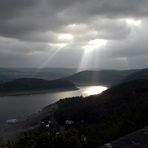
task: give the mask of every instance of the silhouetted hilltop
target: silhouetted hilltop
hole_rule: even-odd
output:
[[[114,70],[102,70],[100,71],[83,71],[70,76],[65,79],[67,79],[72,81],[76,83],[83,84],[92,84],[107,85],[111,85],[116,84],[123,80],[129,75],[133,73],[138,70],[120,70],[122,71]]]
[[[142,96],[142,93],[146,93],[148,90],[148,79],[140,79],[138,80],[134,80],[122,83],[115,86],[105,91],[106,94],[113,95],[119,94],[126,95],[130,95],[128,96],[132,95],[136,95],[141,94]]]
[[[46,90],[50,89],[48,90],[57,89],[76,89],[75,85],[71,82],[67,80],[52,80],[50,81],[41,79],[31,78],[20,78],[22,79],[17,79],[0,85],[0,92],[4,92],[17,91],[24,91],[39,90],[39,91],[42,90]]]

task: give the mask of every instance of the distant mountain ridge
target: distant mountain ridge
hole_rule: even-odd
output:
[[[89,70],[78,72],[76,74],[76,69],[64,68],[45,68],[41,69],[35,68],[0,68],[0,84],[11,81],[16,79],[25,78],[34,78],[50,80],[62,79],[66,79],[74,82],[75,83],[87,85],[94,85],[98,84],[107,85],[112,85],[116,84],[121,81],[126,79],[126,77],[138,71],[140,70],[137,70],[95,70]]]
[[[76,69],[64,68],[41,68],[43,69],[35,68],[0,68],[0,82],[1,84],[6,82],[21,78],[37,78],[42,79],[53,80],[65,77],[75,73],[76,71]]]
[[[114,85],[125,79],[127,76],[139,70],[102,70],[100,71],[85,71],[79,72],[70,76],[65,78],[66,79],[74,82],[80,84],[89,84],[110,85]]]

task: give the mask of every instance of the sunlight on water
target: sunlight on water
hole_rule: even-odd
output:
[[[108,89],[107,87],[103,86],[90,86],[86,87],[84,91],[82,91],[83,96],[87,96],[99,94]]]
[[[23,119],[29,116],[30,115],[35,113],[39,111],[43,108],[61,99],[73,97],[78,96],[82,96],[84,97],[92,95],[98,94],[107,89],[107,87],[101,86],[81,86],[79,90],[71,91],[55,92],[51,92],[43,94],[26,95],[18,96],[10,96],[0,97],[0,125],[1,125],[7,122],[8,123],[17,122],[17,120]]]

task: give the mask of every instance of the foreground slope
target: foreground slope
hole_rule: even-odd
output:
[[[111,146],[113,148],[148,148],[148,127],[146,127],[144,128],[132,133],[120,138],[120,139],[113,141],[109,143],[103,144],[105,145],[99,148],[107,148],[107,146]]]
[[[84,124],[82,129],[80,127],[80,131],[84,131],[88,138],[88,145],[91,146],[99,145],[115,139],[144,127],[148,125],[148,79],[146,80],[139,80],[126,83],[118,85],[106,91],[102,95],[96,96],[91,96],[84,99],[82,98],[76,98],[69,100],[62,100],[59,103],[60,109],[55,113],[56,119],[60,124],[64,124],[64,121],[68,119],[72,120],[76,123],[81,123],[82,120]]]

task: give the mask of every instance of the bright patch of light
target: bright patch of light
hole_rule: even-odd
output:
[[[85,24],[69,24],[66,28],[73,31],[80,31],[80,32],[84,30],[87,30],[88,28],[89,27]]]
[[[73,35],[69,34],[59,34],[58,36],[58,40],[63,41],[72,41],[74,39]]]
[[[107,41],[108,40],[100,39],[97,39],[89,41],[90,46],[91,45],[95,45],[93,44],[100,46],[102,46],[106,45]]]
[[[74,29],[78,26],[75,24],[69,24],[67,27],[71,29]]]
[[[106,46],[107,42],[107,40],[101,39],[96,39],[94,40],[90,40],[87,45],[83,46],[82,48],[87,52],[88,52],[95,49],[105,46]]]
[[[84,96],[94,95],[99,94],[108,89],[107,87],[101,86],[91,86],[87,88],[86,89],[83,93],[84,93]]]
[[[90,34],[97,35],[98,35],[98,32],[95,30],[94,30],[90,32],[92,33]]]
[[[143,23],[142,22],[141,20],[137,20],[130,18],[126,19],[125,18],[126,23],[131,26],[139,26]]]
[[[48,44],[50,47],[57,48],[63,48],[67,46],[69,44],[65,43],[50,43]]]

